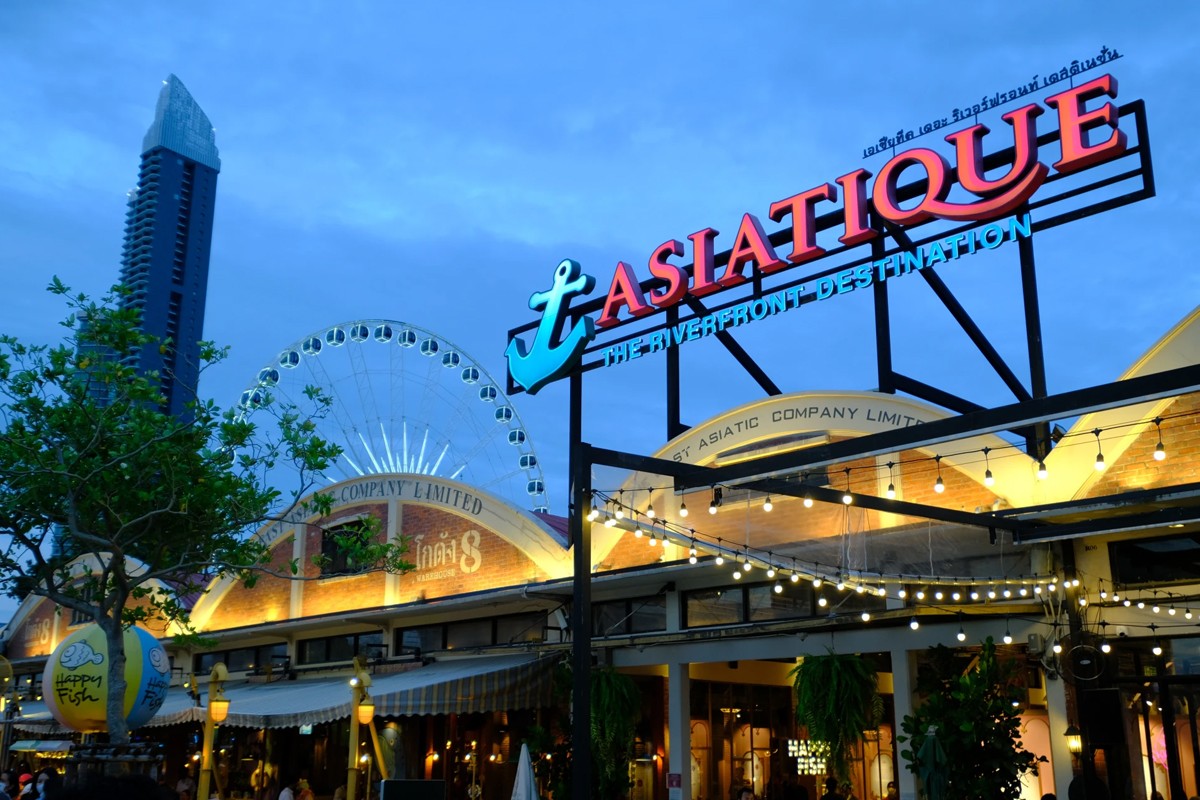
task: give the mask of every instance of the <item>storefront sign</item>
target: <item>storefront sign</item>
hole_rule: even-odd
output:
[[[569,299],[589,292],[594,282],[574,261],[565,260],[557,266],[551,288],[531,296],[529,307],[543,314],[531,344],[513,337],[506,352],[511,379],[531,393],[572,371],[597,330],[606,331],[679,305],[689,298],[703,298],[753,280],[755,272],[767,277],[824,257],[828,251],[816,243],[818,212],[840,202],[841,245],[858,245],[882,237],[884,232],[868,224],[869,207],[885,222],[901,228],[936,219],[972,223],[990,222],[1014,213],[1033,197],[1052,169],[1061,174],[1077,172],[1119,157],[1128,149],[1115,106],[1106,100],[1117,96],[1117,79],[1107,74],[1047,98],[1044,105],[1056,111],[1060,143],[1059,159],[1049,167],[1038,159],[1036,119],[1047,111],[1035,102],[1008,112],[1000,117],[1012,128],[1013,162],[1002,176],[985,175],[983,141],[990,129],[979,123],[945,136],[954,149],[955,163],[927,147],[904,150],[887,161],[876,176],[863,168],[770,204],[767,214],[772,221],[790,224],[792,251],[782,256],[774,250],[758,217],[745,212],[734,235],[728,262],[719,276],[715,262],[716,228],[705,228],[689,235],[692,273],[670,259],[683,257],[688,249],[679,239],[669,239],[651,252],[646,268],[659,285],[646,292],[629,263],[617,263],[598,317],[582,316],[561,336],[569,315]],[[813,290],[819,300],[988,249],[1030,234],[1030,219],[1025,215],[902,254],[819,279]],[[605,364],[617,363],[799,306],[801,287],[765,297],[612,348],[605,355]],[[923,193],[913,201],[901,199],[901,175],[918,171],[924,180]]]

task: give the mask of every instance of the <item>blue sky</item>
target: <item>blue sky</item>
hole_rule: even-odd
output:
[[[356,317],[396,318],[439,332],[502,377],[506,329],[533,318],[525,303],[566,256],[605,281],[619,258],[641,270],[655,245],[710,225],[731,234],[745,210],[765,219],[768,204],[864,165],[861,150],[881,135],[943,114],[950,107],[1018,83],[1109,46],[1126,55],[1112,66],[1123,100],[1146,99],[1158,185],[1158,198],[1040,236],[1037,249],[1051,392],[1112,380],[1195,305],[1200,278],[1190,267],[1189,243],[1199,212],[1194,83],[1200,6],[1103,2],[931,3],[316,3],[43,3],[6,3],[0,21],[0,329],[33,341],[59,337],[62,307],[42,290],[54,274],[79,289],[98,294],[117,277],[125,204],[162,78],[177,73],[213,121],[222,158],[205,335],[233,348],[231,358],[206,376],[201,393],[231,405],[261,366],[302,335]],[[743,329],[737,335],[785,389],[870,389],[876,384],[866,295],[825,303]],[[985,404],[1011,400],[919,280],[896,290],[897,367]],[[585,436],[596,444],[650,453],[663,442],[661,355],[588,380]],[[945,274],[1001,351],[1025,373],[1014,260]],[[758,394],[721,351],[702,341],[686,348],[684,419],[693,423]],[[546,468],[554,511],[565,510],[566,387],[515,400]]]

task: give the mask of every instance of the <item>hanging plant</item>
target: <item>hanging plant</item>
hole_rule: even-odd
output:
[[[883,712],[882,701],[877,692],[877,675],[874,665],[861,655],[835,653],[831,651],[825,655],[807,656],[792,671],[796,702],[797,723],[806,727],[811,740],[824,742],[829,746],[828,773],[840,781],[849,779],[851,762],[857,743],[863,739],[864,733],[877,728]]]
[[[630,677],[609,667],[593,671],[591,678],[591,744],[595,773],[597,797],[606,799],[621,797],[628,793],[630,786],[629,763],[633,756],[636,723],[640,715],[642,702],[638,687]]]

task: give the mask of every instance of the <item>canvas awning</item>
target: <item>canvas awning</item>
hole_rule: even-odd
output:
[[[26,752],[59,753],[64,753],[69,752],[72,742],[68,740],[20,740],[13,743],[9,748],[11,751]]]
[[[396,674],[373,675],[369,692],[376,706],[376,714],[383,716],[412,716],[537,708],[551,705],[552,675],[556,658],[528,654],[444,660]],[[268,683],[243,681],[225,683],[224,692],[231,704],[223,726],[259,728],[288,728],[334,721],[349,717],[351,696],[347,675],[336,677],[276,681]],[[203,723],[207,711],[182,689],[172,688],[158,713],[144,727],[157,727],[187,723]],[[22,715],[15,722],[15,726],[44,733],[61,730],[42,702],[22,702]],[[206,688],[200,687],[203,703],[207,703]]]

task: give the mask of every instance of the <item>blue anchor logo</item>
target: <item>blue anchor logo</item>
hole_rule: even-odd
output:
[[[524,341],[514,338],[509,344],[505,352],[511,377],[530,394],[534,394],[545,385],[562,377],[572,368],[585,347],[595,336],[594,322],[589,316],[582,317],[558,343],[567,314],[570,297],[589,294],[596,283],[593,277],[582,273],[579,263],[565,258],[555,269],[553,285],[548,291],[534,293],[530,298],[529,307],[534,311],[545,309],[531,345],[527,350]]]

